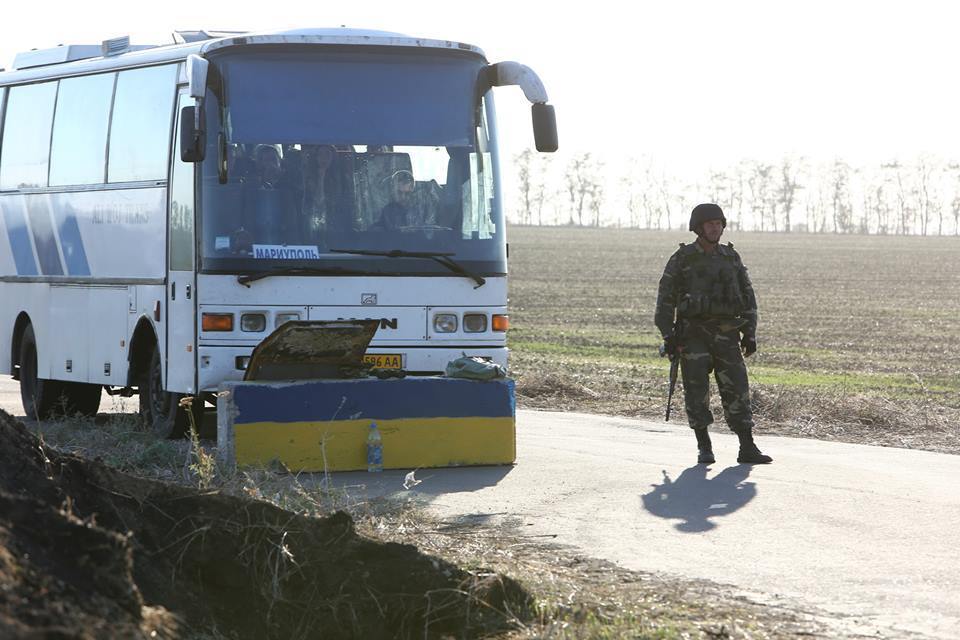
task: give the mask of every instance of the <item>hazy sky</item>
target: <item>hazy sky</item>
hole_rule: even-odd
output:
[[[491,61],[518,60],[539,72],[557,109],[562,150],[658,157],[679,169],[693,171],[746,157],[775,159],[789,152],[820,158],[843,157],[858,163],[929,152],[960,157],[956,32],[960,10],[946,2],[771,2],[612,2],[596,0],[565,8],[554,2],[360,1],[311,3],[171,0],[147,3],[110,1],[61,3],[40,1],[7,3],[0,29],[0,65],[8,67],[16,51],[65,43],[97,43],[108,37],[131,34],[135,43],[166,42],[173,28],[265,29],[338,26],[391,30],[421,36],[464,41],[483,47]],[[501,132],[508,154],[532,144],[528,107],[518,89],[500,89]]]

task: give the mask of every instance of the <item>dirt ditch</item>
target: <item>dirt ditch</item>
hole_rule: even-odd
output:
[[[219,638],[338,638],[469,637],[508,630],[532,615],[532,597],[511,579],[486,571],[470,572],[404,544],[375,542],[356,533],[351,517],[342,511],[325,518],[306,518],[260,502],[133,477],[97,462],[59,453],[47,447],[5,412],[0,411],[0,636],[7,638],[80,638],[181,637],[203,632]]]

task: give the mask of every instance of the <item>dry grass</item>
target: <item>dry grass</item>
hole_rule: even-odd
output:
[[[383,539],[416,544],[418,548],[475,572],[477,576],[503,574],[515,577],[536,599],[534,616],[505,637],[516,639],[652,638],[794,638],[801,636],[840,637],[835,621],[826,616],[759,602],[733,592],[727,587],[704,581],[680,580],[666,576],[629,571],[607,562],[590,559],[539,536],[525,536],[521,529],[499,526],[486,526],[467,521],[440,521],[412,506],[364,521],[371,534]]]

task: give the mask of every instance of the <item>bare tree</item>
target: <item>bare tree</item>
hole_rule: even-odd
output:
[[[946,169],[952,176],[951,182],[953,197],[950,202],[951,213],[954,221],[954,235],[960,235],[960,164],[951,163],[947,165]]]
[[[752,209],[758,214],[759,231],[765,231],[767,222],[770,219],[776,231],[775,214],[775,201],[773,179],[774,166],[758,162],[751,162],[749,166],[746,182],[749,190]]]
[[[575,224],[574,215],[577,208],[577,198],[579,191],[579,182],[580,166],[581,160],[576,157],[569,162],[565,176],[566,191],[569,198],[569,223],[572,227]]]
[[[630,157],[625,164],[626,170],[619,180],[619,184],[624,197],[626,210],[628,215],[627,226],[633,228],[640,227],[642,223],[641,216],[645,211],[647,206],[646,181],[641,161],[634,157]]]
[[[597,227],[601,227],[601,212],[604,199],[604,191],[602,182],[599,179],[592,182],[588,193],[589,197],[589,204],[590,210],[593,215],[593,226]]]
[[[827,163],[811,163],[800,157],[786,156],[774,163],[751,160],[714,168],[691,181],[671,173],[661,164],[648,157],[627,159],[626,170],[610,184],[605,183],[603,163],[593,153],[579,153],[551,171],[547,157],[525,150],[515,157],[518,173],[515,216],[520,224],[565,224],[585,226],[610,225],[653,228],[684,228],[694,198],[707,198],[727,210],[731,225],[765,231],[884,234],[960,235],[960,163],[949,164],[928,154],[909,162],[898,161],[856,167],[839,158]],[[615,187],[618,211],[614,216],[607,204],[613,195],[609,187]]]
[[[591,199],[595,197],[602,197],[601,174],[601,164],[594,159],[590,152],[584,152],[573,157],[568,165],[566,174],[567,192],[570,200],[571,210],[571,224],[575,223],[580,226],[584,226],[583,216],[585,211],[592,210]]]
[[[908,234],[910,231],[910,221],[913,211],[910,206],[909,193],[910,189],[905,172],[905,167],[897,159],[892,162],[882,165],[882,168],[889,172],[892,181],[895,186],[897,221],[897,226],[894,233],[903,234]]]
[[[808,196],[806,206],[807,227],[810,232],[817,233],[824,233],[826,230],[826,194],[822,171],[813,182],[815,186],[813,190],[808,190]]]
[[[834,233],[846,233],[852,231],[852,206],[850,192],[850,166],[838,158],[834,163],[831,173],[831,208],[833,224]]]
[[[550,188],[554,185],[551,177],[551,173],[553,156],[550,154],[535,154],[535,169],[532,179],[532,189],[534,193],[534,199],[537,223],[539,226],[543,226],[543,213],[545,205],[551,200],[555,194],[555,190]]]
[[[890,232],[889,225],[890,214],[892,210],[889,204],[887,196],[887,186],[886,181],[882,178],[877,178],[870,184],[868,192],[871,194],[871,209],[875,223],[874,229],[877,234],[881,235],[885,235]],[[869,216],[871,212],[866,212],[865,217]]]
[[[891,220],[894,212],[898,210],[898,184],[894,174],[889,169],[889,165],[881,165],[877,183],[875,187],[876,195],[875,202],[876,232],[883,235],[896,232],[895,221]]]
[[[792,213],[795,203],[795,199],[797,191],[803,188],[798,179],[798,170],[795,166],[795,163],[788,157],[784,157],[780,166],[780,174],[781,180],[779,185],[777,202],[783,215],[783,228],[785,232],[791,232],[792,228]]]
[[[859,217],[856,223],[856,233],[869,234],[871,230],[872,219],[875,217],[880,218],[877,213],[882,205],[883,191],[882,184],[878,184],[875,174],[866,168],[857,172],[861,180],[861,188],[862,205]]]
[[[709,175],[708,187],[707,191],[711,202],[718,204],[722,208],[727,209],[731,209],[730,192],[732,185],[730,179],[726,173],[722,171],[711,171]]]
[[[666,228],[672,228],[672,209],[671,204],[673,200],[673,196],[671,190],[673,183],[664,173],[658,182],[659,200],[657,211],[657,229],[661,228],[661,220],[664,215],[666,216]]]
[[[935,161],[927,155],[920,155],[915,168],[917,180],[917,186],[915,190],[916,204],[916,217],[919,224],[921,235],[927,236],[930,220],[936,206],[933,200],[933,176],[936,169]]]
[[[736,216],[736,220],[733,224],[737,225],[737,228],[744,228],[744,220],[746,216],[744,209],[744,201],[746,190],[746,163],[742,161],[732,167],[729,178],[729,195],[732,212]]]
[[[534,153],[529,147],[520,153],[514,156],[514,162],[517,167],[518,185],[520,201],[519,224],[530,224],[532,219],[533,199],[532,168]]]
[[[627,171],[621,179],[620,183],[626,198],[626,203],[629,215],[630,226],[649,228],[659,228],[663,214],[660,202],[660,187],[653,160],[649,158],[630,158],[627,164]]]

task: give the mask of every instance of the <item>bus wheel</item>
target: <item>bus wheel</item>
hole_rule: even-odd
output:
[[[67,415],[80,414],[87,417],[95,417],[99,409],[102,393],[102,385],[76,382],[62,382],[61,387],[61,400],[64,411]],[[59,405],[55,408],[59,410]]]
[[[179,404],[182,394],[168,392],[164,390],[162,380],[162,362],[158,348],[155,345],[143,383],[140,387],[140,414],[148,428],[157,436],[163,438],[180,438],[185,434],[189,421],[186,411]]]
[[[25,328],[20,347],[20,388],[22,405],[27,418],[41,420],[52,416],[60,398],[62,385],[57,381],[38,378],[37,351],[36,338],[31,324]]]

